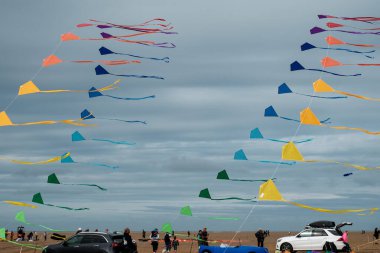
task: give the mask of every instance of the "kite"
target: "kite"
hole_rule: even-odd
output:
[[[296,122],[301,123],[300,120],[290,118],[281,116],[279,116],[273,107],[274,106],[270,106],[266,108],[264,113],[264,117],[278,117],[282,119],[289,120],[287,121],[292,121]],[[320,122],[322,123],[326,123],[327,124],[331,122],[329,122],[330,118],[328,118]]]
[[[190,207],[191,206],[185,206],[181,208],[180,213],[181,215],[188,216],[193,216],[192,211]],[[213,220],[240,220],[239,218],[233,217],[208,217],[208,219]]]
[[[380,44],[376,45],[377,44],[358,44],[348,43],[336,38],[332,36],[327,36],[326,39],[325,39],[328,45],[346,45],[360,47],[380,47]]]
[[[87,140],[97,141],[102,142],[107,142],[112,144],[127,145],[134,145],[137,143],[134,143],[126,141],[116,141],[105,139],[100,139],[96,138],[88,139],[84,138],[82,134],[78,131],[75,131],[72,135],[72,141],[75,142]]]
[[[118,97],[109,95],[105,95],[100,92],[98,88],[97,90],[95,87],[91,87],[88,92],[89,98],[99,97],[101,96],[108,97],[121,100],[132,100],[134,101],[139,100],[143,100],[151,98],[155,98],[155,95],[153,95],[142,97],[133,98],[127,97]]]
[[[33,122],[19,123],[13,123],[5,111],[1,111],[3,112],[0,112],[0,127],[7,126],[19,126],[38,125],[46,125],[57,124],[59,123],[71,125],[80,126],[85,127],[92,126],[94,125],[90,125],[86,124],[80,122],[83,120],[79,119],[71,120],[72,119],[66,120],[50,120]]]
[[[289,142],[282,147],[282,160],[290,161],[303,162],[313,163],[317,162],[328,163],[333,163],[343,165],[347,167],[351,167],[356,169],[359,170],[371,170],[380,169],[378,168],[373,168],[365,167],[360,165],[352,164],[344,162],[340,162],[331,160],[305,160],[293,142]]]
[[[115,169],[119,167],[118,166],[105,164],[103,163],[96,163],[80,162],[76,162],[72,159],[70,155],[66,155],[69,153],[65,153],[62,157],[66,157],[61,159],[61,163],[66,163],[64,164],[73,163],[89,164],[88,165],[103,167]]]
[[[256,128],[252,130],[251,129],[250,135],[250,139],[263,139],[275,142],[286,143],[290,142],[289,141],[279,140],[280,139],[264,138],[264,137],[259,129],[260,128]],[[311,141],[314,140],[310,138],[308,139],[292,141],[295,143],[302,143]]]
[[[380,132],[372,132],[365,129],[360,128],[356,128],[341,126],[329,126],[322,124],[316,116],[308,106],[307,108],[300,112],[300,118],[301,124],[313,125],[326,126],[334,129],[341,130],[353,130],[362,132],[367,134],[374,135],[380,135]]]
[[[290,66],[290,71],[306,70],[313,71],[321,72],[337,76],[359,76],[362,74],[354,74],[348,75],[342,74],[326,71],[322,69],[317,69],[311,68],[311,69],[303,67],[298,61],[294,61]]]
[[[328,67],[345,66],[380,66],[380,63],[367,63],[349,64],[344,64],[330,57],[324,57],[321,62],[321,65],[326,68]]]
[[[99,47],[99,51],[101,55],[115,54],[120,55],[124,55],[136,58],[142,59],[146,59],[159,61],[163,61],[167,63],[169,63],[169,57],[160,58],[150,57],[146,57],[135,55],[123,53],[120,53],[114,52],[109,49],[105,47],[101,47],[100,49]]]
[[[168,30],[170,30],[174,28],[175,27],[172,27],[170,23],[166,24],[152,24],[153,21],[164,22],[166,22],[166,20],[161,18],[157,18],[150,20],[140,24],[134,25],[121,25],[108,22],[95,20],[91,19],[90,21],[92,22],[99,23],[104,23],[100,25],[91,24],[87,23],[78,24],[77,27],[79,28],[91,26],[95,26],[101,29],[112,28],[117,28],[135,31],[144,32],[156,33],[173,34],[178,34],[175,32],[168,32]],[[156,26],[163,27],[162,29],[158,28],[144,28],[144,26]]]
[[[372,59],[375,57],[365,54],[368,54],[376,52],[376,50],[366,51],[359,51],[342,48],[335,48],[327,47],[329,48],[323,47],[318,47],[306,42],[307,43],[302,44],[301,47],[301,51],[304,51],[317,48],[318,49],[329,50],[344,51],[346,52],[360,54],[368,58]]]
[[[327,21],[326,26],[330,28],[344,27],[348,27],[360,30],[380,30],[380,28],[379,27],[375,28],[362,28],[346,25],[341,24],[332,22],[328,22]]]
[[[241,149],[237,151],[236,151],[234,155],[234,160],[248,160],[243,150]],[[296,163],[294,162],[282,162],[266,160],[254,160],[254,161],[262,163],[267,163],[278,164],[289,165],[293,165]]]
[[[227,221],[225,220],[237,221],[241,219],[237,217],[210,217],[207,219],[214,220],[222,220]]]
[[[313,83],[313,88],[316,93],[327,92],[332,92],[345,95],[348,96],[354,97],[360,99],[374,101],[379,101],[380,103],[380,98],[372,98],[359,95],[345,92],[344,91],[336,90],[329,85],[323,80],[321,79],[319,79]]]
[[[54,184],[61,184],[57,177],[55,173],[53,173],[48,176],[48,178],[47,183]],[[85,186],[94,187],[98,188],[98,189],[103,191],[107,191],[107,189],[99,186],[100,185],[92,184],[84,184],[80,183],[82,184],[62,184],[65,185],[72,185]]]
[[[325,18],[334,19],[338,19],[345,20],[356,21],[370,23],[374,21],[380,21],[380,18],[376,17],[340,17],[328,15],[319,14],[318,17],[320,19],[327,19]]]
[[[0,239],[6,239],[5,230],[5,228],[0,228]]]
[[[57,162],[61,160],[63,157],[63,159],[70,155],[70,153],[67,153],[66,156],[62,157],[63,156],[58,156],[45,160],[33,162],[20,160],[10,159],[0,158],[0,160],[7,160],[12,163],[26,165],[42,165]]]
[[[315,98],[332,99],[336,99],[347,98],[347,96],[340,96],[330,97],[318,96],[305,94],[294,92],[293,92],[285,82],[278,87],[278,94],[286,94],[293,93],[299,95]]]
[[[22,202],[15,201],[5,200],[6,201],[2,201],[5,203],[17,206],[28,207],[33,208],[37,208],[37,206],[30,204]]]
[[[217,179],[220,180],[238,181],[245,182],[265,182],[269,180],[267,179],[257,179],[253,180],[247,179],[230,179],[228,174],[226,170],[224,170],[220,171],[217,175]],[[272,179],[274,179],[273,177]]]
[[[99,34],[103,37],[101,38],[82,38],[77,35],[70,32],[61,35],[61,41],[66,42],[64,41],[83,40],[99,41],[106,40],[110,40],[112,39],[117,41],[120,42],[128,43],[137,44],[148,46],[152,46],[164,48],[175,48],[176,46],[172,43],[166,42],[158,43],[153,41],[145,40],[128,40],[123,38],[127,38],[134,37],[153,33],[151,32],[144,32],[128,35],[120,36],[116,36],[103,32]]]
[[[347,177],[351,175],[353,175],[353,173],[346,173],[342,176]]]
[[[380,32],[360,32],[356,31],[340,30],[328,30],[318,27],[312,27],[314,28],[310,29],[310,32],[312,35],[315,34],[328,31],[331,32],[338,32],[354,34],[361,35],[361,34],[365,34],[380,35]]]
[[[128,123],[135,123],[148,124],[144,121],[136,120],[125,120],[119,119],[101,118],[96,118],[98,119],[114,121],[118,121]],[[93,114],[86,109],[81,112],[81,119],[84,120],[94,119],[96,117]]]
[[[373,214],[375,212],[379,210],[379,208],[361,209],[343,209],[333,210],[309,206],[284,199],[281,194],[272,180],[269,180],[261,185],[260,186],[258,196],[258,200],[261,201],[271,201],[284,202],[298,207],[307,209],[319,212],[331,213],[331,214],[354,213],[362,214],[362,215],[369,212],[369,214]]]
[[[172,226],[170,223],[166,223],[162,225],[162,227],[161,231],[163,232],[170,233],[170,235],[173,231]]]
[[[100,65],[98,65],[95,69],[96,75],[110,75],[124,77],[144,78],[148,78],[164,80],[164,78],[159,76],[154,76],[138,75],[134,75],[118,74],[114,74],[110,73]]]
[[[33,195],[32,202],[47,206],[55,207],[64,209],[69,210],[76,211],[89,210],[89,208],[74,208],[62,206],[60,206],[44,203],[41,193],[37,193]]]
[[[211,196],[208,188],[207,188],[200,190],[199,197],[202,198],[206,198],[212,200],[239,200],[246,201],[257,202],[253,199],[255,199],[255,197],[251,199],[235,197],[219,198],[212,198]]]
[[[47,67],[65,62],[80,63],[101,63],[101,64],[113,66],[114,65],[136,64],[140,64],[142,62],[138,60],[127,61],[129,60],[71,60],[69,61],[63,60],[59,58],[56,55],[52,54],[54,55],[49,55],[49,56],[43,59],[42,67]]]
[[[21,211],[17,213],[15,217],[15,220],[28,225],[34,226],[38,226],[44,229],[48,229],[47,230],[56,232],[57,231],[61,231],[63,230],[58,230],[47,227],[43,225],[35,224],[31,223],[26,221],[25,214],[23,211]]]
[[[29,94],[42,93],[51,93],[70,92],[89,92],[86,90],[41,90],[35,85],[33,81],[28,81],[20,86],[19,89],[18,95],[20,96]],[[119,79],[112,84],[101,88],[100,89],[96,89],[92,92],[98,92],[110,90],[118,88],[119,86],[120,79]]]

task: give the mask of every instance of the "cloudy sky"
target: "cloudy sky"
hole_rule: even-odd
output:
[[[297,230],[315,220],[353,221],[355,230],[379,227],[379,213],[369,216],[323,214],[278,203],[255,203],[236,201],[213,201],[198,198],[199,191],[207,186],[214,197],[238,197],[251,198],[257,195],[259,183],[225,182],[216,180],[217,173],[225,168],[232,178],[251,179],[277,177],[276,185],[286,199],[313,206],[331,209],[347,209],[380,207],[379,171],[359,171],[339,165],[321,163],[284,166],[257,163],[253,160],[281,160],[281,143],[249,140],[249,132],[258,126],[265,137],[288,140],[292,139],[313,138],[312,142],[297,145],[306,159],[334,160],[375,167],[379,165],[379,137],[356,132],[309,126],[298,127],[297,123],[263,116],[265,107],[273,105],[281,116],[296,118],[309,103],[319,118],[331,117],[332,125],[360,127],[379,132],[378,103],[351,98],[338,100],[311,99],[294,94],[277,95],[277,87],[285,81],[296,93],[312,94],[312,82],[321,77],[336,89],[367,96],[380,97],[377,67],[345,67],[330,69],[340,73],[362,73],[362,77],[338,77],[307,71],[289,72],[289,64],[295,60],[310,68],[320,68],[320,60],[328,53],[323,50],[300,51],[300,45],[306,42],[326,48],[324,39],[329,33],[310,35],[309,29],[315,26],[325,27],[326,20],[318,20],[317,13],[341,16],[377,16],[380,10],[377,1],[100,1],[35,1],[5,0],[0,10],[2,29],[0,68],[1,87],[0,106],[15,123],[45,120],[77,119],[83,109],[89,109],[99,119],[91,120],[97,126],[86,128],[65,125],[0,127],[2,158],[37,161],[70,152],[77,164],[17,165],[2,159],[0,173],[1,199],[30,202],[34,193],[41,192],[46,203],[75,207],[90,207],[89,211],[69,211],[46,206],[30,209],[1,204],[0,225],[15,229],[18,223],[13,220],[16,212],[24,210],[28,221],[59,229],[74,230],[78,227],[121,229],[126,225],[135,230],[150,230],[169,221],[176,230],[196,230],[205,226],[212,230],[254,230],[260,227],[275,230]],[[9,106],[22,83],[32,79],[42,89],[72,89],[81,90],[108,85],[116,80],[116,76],[95,76],[95,64],[66,63],[39,70],[42,59],[56,50],[56,55],[65,60],[132,59],[125,56],[100,56],[98,50],[101,45],[118,52],[154,57],[170,57],[170,63],[145,61],[140,64],[109,67],[110,72],[121,74],[139,74],[164,76],[165,80],[122,78],[120,89],[104,93],[115,96],[134,97],[156,95],[155,99],[139,101],[125,101],[102,97],[89,99],[86,93],[35,94],[19,97]],[[76,29],[75,25],[93,19],[104,20],[119,24],[135,24],[157,17],[165,18],[173,24],[178,35],[151,35],[149,39],[177,44],[175,49],[156,48],[113,41],[70,41],[59,44],[60,35],[70,31],[84,38],[98,38],[101,30],[94,27]],[[136,146],[124,146],[92,141],[71,142],[71,133],[79,130],[84,137],[133,141]],[[376,51],[374,60],[343,52],[329,52],[329,56],[348,63],[380,62],[380,54]],[[356,35],[333,33],[337,37],[352,43],[380,43],[376,35]],[[83,183],[97,184],[109,189],[105,193],[90,187],[46,184],[47,176],[55,172],[62,183],[70,184]],[[233,161],[233,153],[243,147],[250,161]],[[148,121],[147,126],[104,120],[108,118]],[[187,204],[192,207],[194,217],[179,216],[179,209]],[[239,217],[240,221],[214,221],[207,219],[214,216]],[[116,169],[94,166],[87,163],[104,163],[120,166]],[[126,35],[128,31],[111,28],[109,34]],[[352,26],[370,27],[364,23],[344,22]],[[352,177],[342,177],[352,171]]]

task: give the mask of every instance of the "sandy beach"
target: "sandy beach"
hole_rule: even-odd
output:
[[[372,239],[372,231],[363,234],[360,232],[350,232],[349,237],[351,247],[355,250],[356,253],[376,253],[380,252],[380,244],[375,244],[371,243]],[[239,239],[241,244],[242,245],[256,245],[257,243],[253,232],[243,232],[236,234],[233,232],[214,232],[210,231],[210,241],[215,240],[230,241],[235,235],[235,241],[230,245],[239,245]],[[38,250],[25,248],[15,245],[2,241],[0,244],[0,253],[19,253],[26,252],[24,253],[40,252],[42,251]],[[271,232],[270,236],[265,239],[264,246],[268,248],[270,253],[275,253],[275,248],[276,240],[280,237],[289,235],[290,232]],[[185,236],[180,243],[178,253],[194,253],[198,252],[197,243],[196,241],[193,242],[187,238]],[[138,249],[139,253],[151,253],[151,247],[150,242],[146,242],[138,241]],[[58,242],[48,238],[47,242],[43,241],[32,242],[37,245],[44,246],[57,243]],[[141,237],[141,232],[135,232],[131,235],[136,241]],[[164,247],[164,243],[160,241],[159,248],[160,253]],[[213,242],[209,245],[219,245],[221,242]],[[74,233],[65,233],[66,235],[70,236]],[[160,237],[163,238],[164,233],[160,233]],[[364,245],[357,249],[359,245]],[[293,235],[296,233],[290,233]]]

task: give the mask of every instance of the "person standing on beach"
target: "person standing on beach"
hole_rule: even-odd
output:
[[[47,239],[47,233],[46,231],[43,233],[44,237],[45,242]]]
[[[167,232],[166,232],[164,237],[165,247],[166,253],[169,253],[171,248],[171,243],[170,234]]]
[[[153,251],[153,253],[156,253],[158,248],[159,234],[158,230],[156,227],[152,232],[151,230],[150,240],[151,238],[151,243]]]
[[[259,229],[255,234],[256,239],[257,237],[258,247],[264,247],[264,243],[265,235],[262,229]]]
[[[124,251],[122,252],[129,253],[133,253],[137,252],[137,246],[135,242],[133,240],[130,234],[130,230],[127,226],[127,228],[125,228],[123,235],[123,241]]]
[[[351,249],[348,242],[348,232],[347,230],[343,233],[342,237],[343,243],[344,243],[346,248],[346,252],[351,252]]]
[[[176,237],[175,235],[172,242],[172,246],[174,250],[174,253],[177,253],[178,245],[179,247],[179,242]]]
[[[146,237],[146,232],[143,228],[142,233],[142,238],[145,239]]]
[[[377,227],[376,227],[374,231],[374,234],[373,235],[375,239],[373,240],[378,240],[379,238],[379,233],[380,233]],[[376,243],[377,245],[377,242]]]
[[[207,231],[207,227],[206,229],[205,227],[201,233],[202,245],[208,246],[208,239],[209,233]]]
[[[199,249],[200,245],[202,245],[202,230],[199,230],[197,236],[198,247]]]

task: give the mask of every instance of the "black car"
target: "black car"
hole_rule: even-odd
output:
[[[77,234],[62,242],[58,244],[48,246],[44,248],[43,253],[125,253],[123,252],[134,253],[129,250],[125,249],[123,242],[123,234],[113,234],[98,232],[83,232]],[[135,252],[137,253],[137,249]]]

